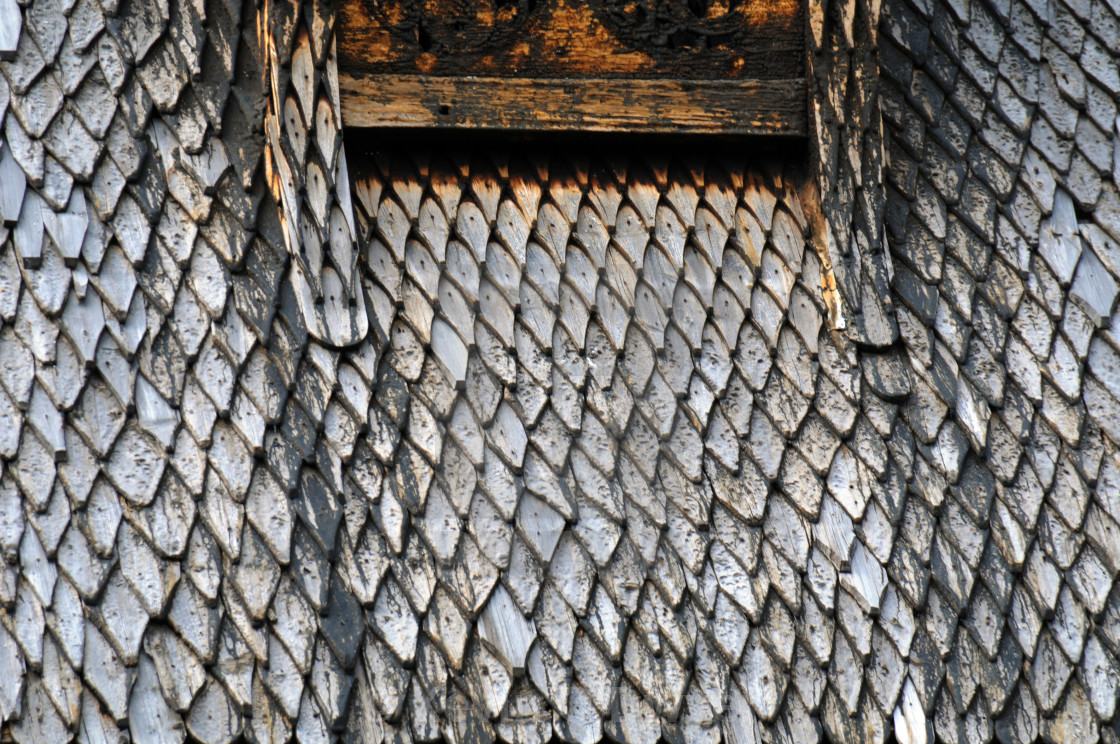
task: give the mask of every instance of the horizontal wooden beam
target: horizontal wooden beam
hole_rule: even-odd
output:
[[[808,90],[804,79],[713,81],[605,79],[549,79],[454,77],[352,73],[345,71],[339,76],[344,125],[348,127],[414,128],[526,131],[601,131],[649,133],[806,136],[808,132]]]

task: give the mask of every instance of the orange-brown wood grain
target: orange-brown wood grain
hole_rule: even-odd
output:
[[[579,128],[652,131],[775,132],[804,135],[806,128],[804,0],[339,0],[338,52],[346,123],[351,126],[467,127],[529,130]]]
[[[356,72],[405,74],[416,73],[444,76],[477,76],[720,79],[781,79],[803,75],[805,45],[802,0],[574,0],[535,0],[530,9],[530,0],[339,0],[339,68]],[[705,12],[687,10],[692,5],[704,6]],[[685,10],[662,11],[667,5]]]
[[[512,78],[451,78],[417,75],[378,75],[356,76],[345,74],[340,77],[344,124],[353,127],[423,128],[535,131],[569,130],[760,135],[778,134],[801,136],[808,134],[804,82],[798,79],[771,81],[667,81],[600,79],[568,80]]]

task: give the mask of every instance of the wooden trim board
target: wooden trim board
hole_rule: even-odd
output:
[[[646,133],[807,136],[808,132],[808,91],[804,78],[773,80],[703,81],[610,79],[533,79],[527,78],[433,77],[421,75],[359,74],[342,72],[339,81],[345,127],[419,128],[536,131],[622,131]]]

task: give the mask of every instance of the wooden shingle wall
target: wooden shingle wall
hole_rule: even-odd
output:
[[[1120,667],[1120,345],[1114,323],[1120,269],[1118,9],[1107,0],[812,4],[813,150],[805,163],[743,151],[607,153],[504,147],[403,149],[342,135],[330,6],[146,0],[0,0],[0,735],[0,741],[513,741],[897,741],[1116,742]]]

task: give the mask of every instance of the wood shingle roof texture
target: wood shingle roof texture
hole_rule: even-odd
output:
[[[1120,9],[1108,0],[895,0],[810,6],[815,131],[806,164],[798,152],[762,157],[748,149],[613,152],[514,145],[378,149],[377,134],[342,135],[330,5],[163,0],[0,0],[0,741],[271,742],[693,741],[1120,742],[1120,342],[1114,322],[1120,278]]]

